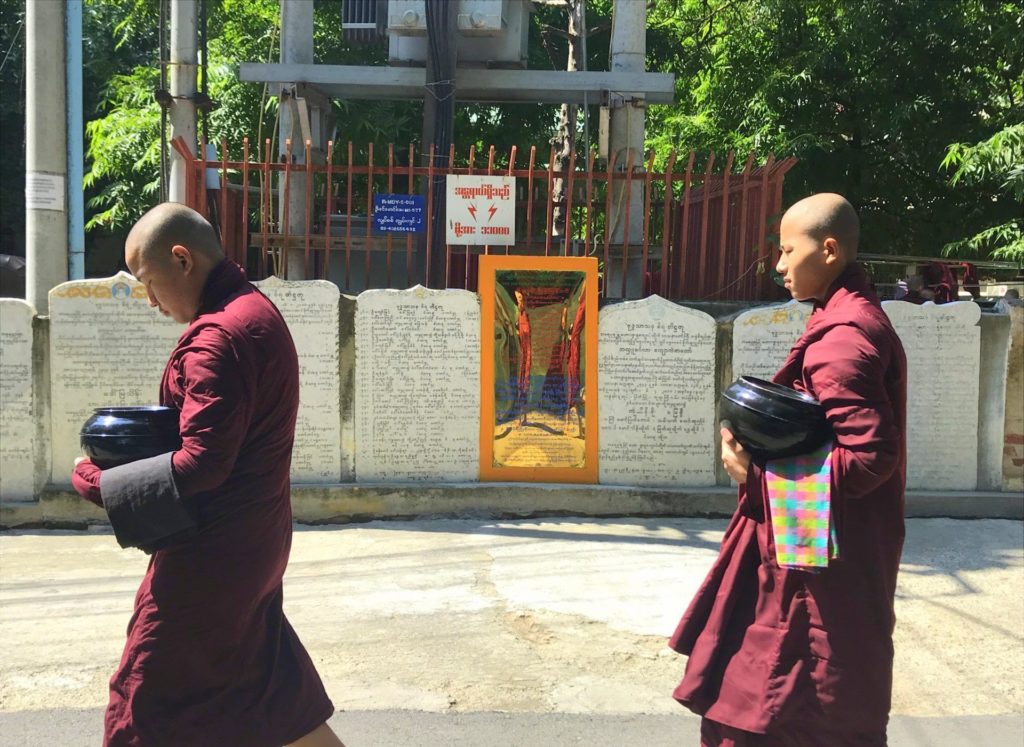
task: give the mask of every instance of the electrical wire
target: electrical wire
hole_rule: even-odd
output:
[[[731,288],[741,282],[757,265],[770,259],[770,255],[763,255],[754,259],[747,269],[732,282],[699,299],[699,301],[705,301]]]
[[[15,35],[8,49],[0,66],[0,73],[3,70],[12,52],[20,37],[24,24],[24,19],[19,24],[19,25]]]

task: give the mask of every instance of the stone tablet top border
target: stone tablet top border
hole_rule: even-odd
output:
[[[451,298],[463,297],[467,299],[472,299],[475,304],[479,306],[480,302],[479,295],[475,292],[462,289],[432,289],[417,285],[404,290],[394,289],[374,289],[361,292],[356,298],[357,305],[363,299],[378,299],[392,296],[410,296],[420,299],[431,298],[441,296]]]
[[[921,318],[931,314],[939,314],[957,318],[967,324],[975,325],[979,324],[981,317],[981,307],[972,301],[959,301],[937,305],[930,301],[920,305],[898,300],[888,300],[882,302],[883,308],[891,318],[907,319],[912,318]]]
[[[649,311],[652,318],[660,319],[667,313],[681,314],[706,321],[715,324],[715,318],[706,312],[673,302],[657,295],[653,295],[643,299],[630,301],[626,301],[603,307],[599,313],[602,317],[608,315],[640,310]]]
[[[791,323],[795,321],[794,312],[799,312],[802,317],[801,321],[805,321],[810,315],[813,310],[812,304],[794,300],[774,303],[740,311],[726,317],[722,321],[731,321],[735,325],[739,324],[746,325],[755,325],[785,323]]]
[[[147,294],[144,285],[132,275],[124,271],[120,271],[114,275],[106,278],[92,278],[67,281],[56,286],[49,291],[48,295],[49,299],[60,298],[107,298],[111,296],[113,286],[118,282],[126,284],[130,287],[132,298],[147,299]]]
[[[340,290],[336,284],[330,281],[321,279],[313,280],[293,280],[283,279],[272,275],[262,280],[252,281],[253,285],[261,289],[289,289],[318,288],[333,289],[337,295],[341,295]]]
[[[36,310],[34,306],[26,300],[17,298],[12,298],[4,297],[0,299],[0,305],[7,306],[9,310],[13,310],[15,308],[21,307],[28,311],[31,317],[36,317]]]

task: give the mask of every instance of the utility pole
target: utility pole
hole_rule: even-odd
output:
[[[280,60],[281,64],[312,64],[314,60],[314,3],[310,0],[281,0],[281,27]],[[305,230],[306,200],[306,177],[303,169],[294,169],[287,175],[279,171],[278,189],[279,221],[283,232],[292,237],[301,236]],[[305,144],[303,140],[301,124],[294,115],[299,111],[286,99],[295,94],[294,85],[290,91],[283,85],[279,97],[279,154],[283,163],[287,155],[286,140],[291,139],[291,160],[293,165],[305,165]],[[285,275],[290,280],[305,280],[305,254],[302,248],[289,249],[286,257]],[[286,191],[288,223],[284,224]]]
[[[563,173],[569,169],[571,154],[576,148],[576,136],[578,105],[565,103],[560,108],[558,131],[551,142],[556,146],[554,168],[555,173]],[[583,55],[584,41],[587,31],[583,24],[585,0],[565,0],[567,16],[567,31],[565,35],[568,43],[567,70],[573,73],[586,65]],[[566,236],[566,219],[565,210],[567,181],[561,177],[555,177],[552,184],[552,200],[554,204],[552,230],[552,236],[565,237],[566,247],[570,247],[572,236]],[[576,156],[586,160],[590,155],[585,152]],[[584,118],[588,114],[584,107]]]
[[[422,154],[427,158],[432,144],[435,152],[434,167],[449,167],[448,157],[453,138],[455,102],[455,75],[457,63],[457,23],[458,3],[447,0],[425,0],[427,34],[426,79],[423,115]],[[433,192],[432,239],[423,258],[426,269],[426,286],[444,289],[447,282],[446,233],[445,215],[446,193],[444,176],[437,176],[426,188]]]
[[[194,156],[197,152],[196,121],[194,100],[198,65],[197,48],[197,13],[196,0],[171,0],[170,7],[170,92],[172,98],[169,113],[171,139],[182,136]],[[186,161],[172,148],[170,158],[169,201],[182,203],[186,202]]]
[[[67,170],[65,36],[65,4],[61,2],[30,2],[26,2],[26,114],[25,118],[26,166],[26,298],[40,315],[48,315],[48,291],[68,278]]]
[[[616,93],[610,95],[609,156],[616,155],[616,171],[625,171],[632,152],[634,168],[644,167],[645,113],[646,99],[642,94]],[[645,72],[646,39],[646,2],[635,0],[615,0],[613,13],[610,45],[611,72]],[[628,232],[629,243],[634,249],[642,242],[643,222],[643,185],[641,179],[630,183],[628,215],[625,208],[625,182],[616,182],[613,191],[613,213],[609,216],[612,244],[623,244]],[[627,297],[638,297],[642,293],[643,273],[639,253],[635,252],[627,270]],[[617,298],[622,286],[621,262],[615,262],[614,272],[607,276],[609,294]]]

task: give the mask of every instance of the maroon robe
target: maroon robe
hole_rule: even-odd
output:
[[[518,369],[516,379],[516,400],[513,408],[516,417],[524,418],[529,408],[529,403],[532,380],[532,355],[531,326],[526,304],[525,297],[523,303],[519,310],[517,328],[519,343],[519,354]]]
[[[812,394],[824,405],[836,438],[832,456],[832,506],[841,557],[820,573],[783,569],[777,565],[765,499],[764,464],[753,463],[740,493],[740,503],[723,539],[721,552],[669,643],[675,650],[689,656],[684,677],[673,694],[682,704],[716,724],[705,724],[705,744],[884,745],[891,697],[895,587],[904,534],[906,360],[901,344],[861,268],[854,264],[843,273],[810,317],[807,327],[774,380]]]
[[[105,745],[279,747],[309,733],[332,716],[333,707],[309,657],[282,611],[282,583],[292,538],[289,474],[300,386],[296,352],[285,322],[273,304],[247,281],[238,266],[226,260],[213,270],[205,286],[199,315],[186,329],[166,366],[161,387],[161,403],[179,409],[183,446],[172,457],[174,477],[180,494],[198,515],[199,537],[155,552],[139,589],[120,666],[110,682],[110,699],[105,718]],[[76,488],[88,499],[98,501],[99,469],[85,461],[72,477]]]
[[[581,390],[581,352],[582,336],[584,328],[586,303],[584,290],[580,295],[570,334],[567,368],[567,401],[566,412],[576,405]]]

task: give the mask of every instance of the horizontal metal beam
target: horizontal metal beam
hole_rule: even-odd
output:
[[[979,269],[1021,270],[1020,262],[1008,261],[980,260],[949,257],[936,257],[905,255],[894,255],[859,252],[857,257],[861,261],[884,264],[925,264],[932,261],[947,264],[959,264],[963,262],[969,262]]]
[[[673,74],[594,71],[555,71],[464,68],[456,72],[456,98],[461,101],[563,103],[583,104],[585,93],[589,104],[601,104],[606,93],[641,95],[651,104],[666,104],[674,101],[675,79]],[[425,71],[421,68],[381,66],[341,66],[335,65],[242,63],[240,73],[241,81],[275,84],[307,83],[336,98],[357,99],[422,99],[425,94]]]

